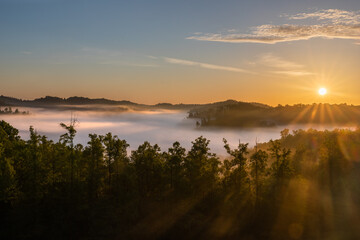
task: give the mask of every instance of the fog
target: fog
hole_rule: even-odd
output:
[[[198,137],[203,136],[210,140],[210,145],[211,151],[221,155],[227,154],[223,148],[223,138],[227,139],[231,146],[235,147],[239,141],[248,143],[253,147],[256,141],[263,142],[280,137],[280,131],[286,127],[284,126],[269,128],[236,129],[222,128],[196,128],[196,120],[186,118],[188,112],[184,111],[154,110],[155,111],[111,111],[107,110],[102,112],[97,109],[76,111],[72,110],[52,110],[46,109],[24,108],[18,110],[25,111],[29,111],[30,115],[0,115],[1,119],[5,120],[19,130],[20,136],[24,139],[29,139],[29,126],[33,126],[38,133],[45,136],[57,142],[61,134],[65,133],[65,130],[60,127],[59,122],[69,123],[72,116],[77,120],[76,128],[77,134],[74,142],[86,145],[89,139],[88,133],[105,134],[110,132],[121,139],[125,139],[130,145],[130,150],[134,150],[146,140],[153,144],[157,143],[164,151],[171,146],[173,142],[178,141],[189,151],[192,141]],[[308,129],[310,126],[300,125],[285,126],[291,130],[300,129]],[[335,126],[312,126],[310,127],[321,130],[335,128]]]

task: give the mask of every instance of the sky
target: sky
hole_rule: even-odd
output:
[[[162,102],[179,103],[205,103],[233,99],[241,101],[266,103],[271,105],[322,102],[360,104],[360,0],[272,0],[230,1],[206,0],[161,1],[139,0],[126,1],[100,0],[0,0],[0,94],[25,99],[32,99],[48,95],[61,97],[80,96],[95,98],[105,98],[151,104]],[[321,97],[317,92],[320,87],[327,88],[327,94]]]

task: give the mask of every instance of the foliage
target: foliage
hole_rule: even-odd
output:
[[[162,151],[158,145],[145,142],[129,154],[127,142],[109,133],[105,135],[89,134],[89,143],[85,146],[75,143],[76,130],[74,123],[61,124],[65,132],[56,143],[39,134],[31,126],[29,140],[25,141],[20,138],[17,130],[4,121],[0,121],[0,239],[136,239],[153,238],[176,239],[211,238],[248,239],[359,239],[360,233],[356,224],[360,214],[357,204],[360,199],[359,175],[360,171],[360,131],[340,130],[328,131],[298,130],[291,133],[287,130],[282,131],[281,139],[259,144],[254,148],[249,148],[248,143],[240,143],[234,149],[224,138],[224,147],[229,156],[222,160],[209,150],[209,140],[201,136],[193,141],[189,152],[176,141],[167,151]]]

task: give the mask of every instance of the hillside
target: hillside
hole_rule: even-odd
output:
[[[336,125],[343,124],[358,125],[360,122],[360,106],[349,105],[345,104],[318,104],[304,105],[306,104],[288,105],[284,106],[280,105],[276,107],[265,106],[257,104],[237,102],[229,102],[226,104],[215,104],[211,106],[206,106],[190,110],[189,114],[189,118],[194,118],[199,119],[199,124],[202,126],[235,127],[268,127],[280,125],[297,124],[332,124]]]
[[[267,106],[260,103],[246,103],[240,102],[233,100],[229,100],[221,102],[212,103],[204,104],[182,104],[160,103],[153,105],[142,104],[124,100],[119,101],[102,98],[93,99],[85,97],[81,97],[75,96],[67,98],[63,98],[51,96],[41,97],[43,98],[37,98],[33,100],[24,100],[16,98],[0,95],[0,106],[17,106],[30,107],[63,108],[66,106],[85,105],[95,105],[114,106],[118,105],[123,106],[127,106],[132,108],[141,110],[146,109],[158,109],[181,110],[186,110],[204,108],[210,108],[214,107],[227,106],[233,104],[243,104],[251,106]],[[81,110],[83,108],[79,107],[77,108]]]

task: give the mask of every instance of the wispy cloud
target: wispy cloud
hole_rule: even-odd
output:
[[[250,73],[249,71],[239,68],[226,66],[210,64],[206,63],[192,61],[180,59],[172,58],[165,57],[164,60],[169,63],[174,64],[176,64],[188,66],[195,66],[208,69],[217,70],[227,71],[234,72],[245,72]]]
[[[33,53],[29,51],[22,51],[21,54],[27,55],[31,55]]]
[[[329,9],[325,10],[321,10],[311,13],[300,13],[290,16],[289,15],[289,19],[299,20],[304,19],[308,19],[310,18],[320,20],[329,21],[334,24],[359,24],[360,22],[360,12],[358,11],[348,11],[337,9]]]
[[[266,53],[260,57],[260,62],[265,65],[278,68],[289,69],[300,69],[304,67],[305,66],[286,60],[285,60],[277,56],[276,56],[272,53]]]
[[[221,33],[196,34],[187,38],[196,40],[205,41],[230,42],[236,43],[247,42],[272,44],[280,42],[286,42],[300,40],[307,40],[312,38],[321,37],[331,39],[360,39],[360,16],[359,11],[346,11],[335,9],[328,9],[310,13],[301,13],[290,16],[287,17],[292,20],[315,19],[319,21],[319,23],[311,25],[299,25],[291,24],[275,25],[267,24],[253,27],[251,32],[249,34],[229,32]]]
[[[292,76],[300,76],[313,75],[313,73],[306,70],[304,66],[281,58],[271,53],[266,53],[260,57],[258,62],[261,64],[266,66],[272,68],[271,73]]]

